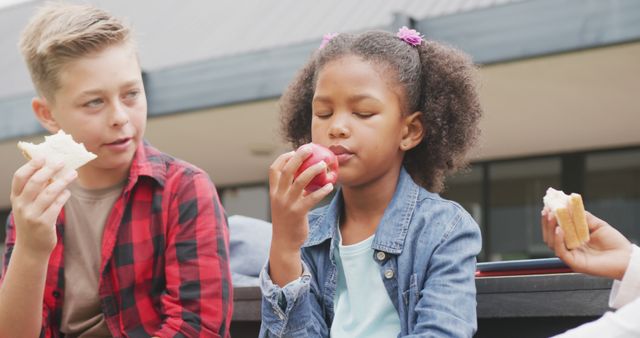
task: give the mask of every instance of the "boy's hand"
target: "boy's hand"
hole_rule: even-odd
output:
[[[577,272],[621,280],[629,263],[631,251],[631,243],[619,232],[607,223],[586,211],[587,222],[590,232],[590,240],[582,246],[569,251],[564,244],[564,234],[562,230],[557,224],[556,218],[546,207],[542,212],[541,223],[543,238],[548,247],[554,251],[556,255]]]
[[[308,223],[307,214],[311,208],[319,202],[333,190],[333,185],[329,184],[311,193],[307,193],[304,189],[315,176],[326,169],[326,163],[320,162],[308,168],[295,179],[295,173],[305,159],[312,154],[309,146],[302,146],[298,150],[283,154],[276,159],[270,168],[269,173],[271,209],[273,232],[270,256],[271,277],[274,282],[282,286],[301,275],[300,249],[308,235]],[[284,275],[279,274],[284,271]]]
[[[17,170],[13,177],[11,193],[11,199],[12,211],[16,228],[16,245],[33,255],[48,258],[57,241],[55,223],[58,215],[71,194],[66,188],[70,182],[74,180],[77,175],[76,171],[71,171],[63,177],[50,183],[51,178],[65,166],[62,162],[50,164],[45,162],[43,158],[34,158]]]

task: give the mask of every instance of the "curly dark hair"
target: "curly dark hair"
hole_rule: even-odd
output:
[[[423,187],[434,192],[439,192],[443,189],[446,176],[467,165],[465,154],[475,143],[479,135],[478,121],[482,113],[474,80],[476,68],[467,55],[458,50],[433,41],[424,41],[418,46],[412,46],[386,31],[370,31],[359,34],[341,34],[334,38],[324,47],[314,52],[310,59],[298,73],[283,94],[280,101],[281,125],[286,140],[296,147],[311,141],[312,102],[317,74],[327,63],[348,55],[355,55],[378,66],[398,84],[402,90],[403,115],[421,111],[425,135],[420,143],[405,154],[403,164],[414,180]]]

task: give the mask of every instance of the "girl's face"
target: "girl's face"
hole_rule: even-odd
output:
[[[330,148],[338,157],[340,167],[339,172],[339,180],[342,185],[355,187],[370,183],[384,177],[395,180],[402,162],[404,152],[402,143],[408,131],[406,120],[402,115],[402,101],[392,79],[378,66],[353,55],[349,55],[327,63],[318,74],[312,105],[312,141]]]

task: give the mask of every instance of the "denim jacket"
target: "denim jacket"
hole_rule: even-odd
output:
[[[380,266],[380,277],[395,308],[399,314],[401,330],[397,337],[472,337],[476,330],[476,295],[474,275],[477,255],[481,248],[481,238],[479,228],[470,215],[458,204],[444,199],[418,186],[403,167],[394,195],[377,228],[372,246],[374,250],[372,259]],[[268,265],[263,269],[260,279],[262,295],[262,324],[259,337],[328,337],[334,314],[334,298],[337,281],[337,268],[332,254],[337,244],[338,219],[343,203],[340,190],[329,205],[312,211],[309,215],[309,236],[302,248],[303,276],[281,288],[272,282],[268,273]]]

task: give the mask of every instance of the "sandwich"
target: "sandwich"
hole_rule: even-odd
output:
[[[35,144],[27,142],[20,141],[17,146],[22,152],[25,157],[29,160],[34,157],[39,157],[44,158],[46,162],[57,161],[62,161],[65,167],[57,173],[53,178],[53,180],[61,177],[70,170],[76,170],[98,156],[86,150],[82,143],[76,143],[70,135],[59,129],[58,133],[49,136],[45,136],[45,141],[39,144]]]
[[[565,246],[569,249],[574,249],[589,241],[589,231],[587,223],[583,201],[581,195],[576,193],[566,194],[562,191],[556,190],[552,188],[548,188],[546,194],[543,198],[544,205],[554,214],[559,225],[564,233],[564,238]]]

